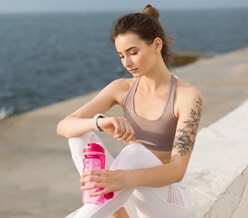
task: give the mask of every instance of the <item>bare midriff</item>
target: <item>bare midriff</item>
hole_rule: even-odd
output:
[[[158,157],[163,164],[170,162],[171,156],[171,152],[169,151],[164,151],[150,150],[154,155]]]

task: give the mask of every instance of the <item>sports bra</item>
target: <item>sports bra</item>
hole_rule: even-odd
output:
[[[178,120],[174,114],[174,104],[177,82],[177,77],[172,74],[171,76],[171,80],[169,94],[163,112],[159,118],[155,120],[148,120],[144,118],[137,115],[135,111],[134,98],[136,91],[140,81],[140,78],[136,79],[129,91],[124,101],[123,106],[124,114],[126,118],[130,123],[135,133],[136,141],[142,144],[149,149],[153,150],[164,151],[171,151],[172,149],[174,139]]]

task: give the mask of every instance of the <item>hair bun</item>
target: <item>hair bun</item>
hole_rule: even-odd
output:
[[[147,4],[143,10],[143,14],[144,13],[153,17],[157,19],[159,18],[160,14],[158,10],[151,5],[149,3],[148,6]]]

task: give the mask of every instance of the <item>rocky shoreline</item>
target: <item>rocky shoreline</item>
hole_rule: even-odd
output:
[[[176,51],[172,53],[172,56],[170,60],[172,67],[178,67],[193,63],[200,59],[204,58],[209,58],[213,57],[213,55],[209,53],[205,52],[195,51]]]

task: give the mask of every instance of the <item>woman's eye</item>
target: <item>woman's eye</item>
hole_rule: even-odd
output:
[[[130,55],[137,55],[138,52],[136,50],[135,52],[131,52]]]

